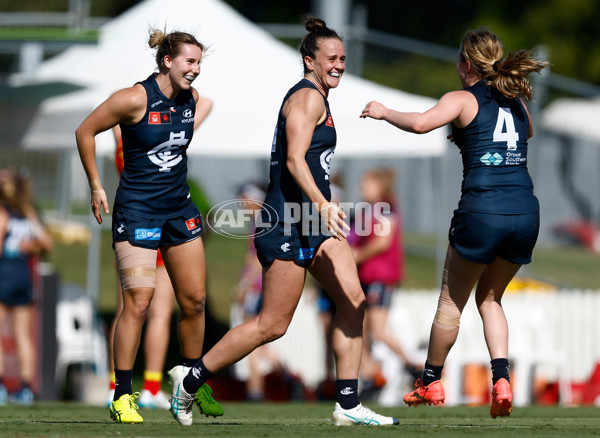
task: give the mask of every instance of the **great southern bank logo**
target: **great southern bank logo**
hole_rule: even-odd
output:
[[[498,153],[497,152],[492,155],[489,152],[485,154],[480,158],[480,161],[487,165],[493,165],[497,166],[498,165],[503,161],[503,157]]]
[[[279,219],[278,215],[274,208],[267,204],[256,200],[236,199],[221,202],[213,207],[208,214],[208,225],[211,230],[220,235],[233,238],[245,239],[249,237],[255,237],[267,234],[274,229]]]

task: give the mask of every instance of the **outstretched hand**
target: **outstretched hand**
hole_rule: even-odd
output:
[[[367,103],[360,116],[361,118],[365,118],[369,117],[374,119],[379,120],[383,119],[385,112],[388,109],[380,103],[375,101],[370,101],[372,102]]]

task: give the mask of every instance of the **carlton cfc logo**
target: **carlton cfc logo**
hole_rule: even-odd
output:
[[[169,172],[171,168],[181,162],[183,158],[182,153],[189,141],[185,136],[185,131],[181,131],[176,133],[172,132],[171,131],[169,140],[158,145],[148,152],[147,154],[152,163],[158,166],[160,172]]]
[[[324,180],[329,180],[330,168],[330,163],[334,153],[335,149],[335,147],[331,147],[321,153],[320,158],[320,163],[325,172]]]

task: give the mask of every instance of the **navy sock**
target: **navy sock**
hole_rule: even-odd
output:
[[[442,374],[443,366],[435,366],[426,361],[422,380],[423,386],[427,386],[431,383],[435,381],[440,380]]]
[[[113,400],[115,401],[119,399],[122,395],[127,394],[132,394],[132,380],[133,370],[119,370],[115,368],[115,392]]]
[[[182,357],[182,364],[183,366],[191,368],[192,367],[201,359],[199,358],[191,359],[186,357]]]
[[[339,378],[336,382],[336,400],[340,405],[343,409],[351,409],[355,407],[360,403],[358,397],[358,379],[339,380]]]
[[[202,385],[213,376],[213,373],[208,370],[204,365],[202,359],[200,359],[193,365],[183,381],[183,387],[185,391],[189,394],[195,394]]]
[[[505,358],[491,359],[492,375],[493,384],[497,384],[496,383],[499,379],[504,378],[510,383],[509,370],[509,364],[508,359]]]

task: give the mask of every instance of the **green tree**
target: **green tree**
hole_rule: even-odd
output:
[[[600,0],[426,0],[418,2],[382,0],[353,0],[354,4],[365,3],[368,9],[368,24],[370,28],[441,44],[452,47],[457,47],[464,32],[471,28],[488,27],[502,38],[507,50],[532,49],[542,46],[547,50],[552,70],[561,74],[600,85],[600,35],[600,27],[597,22],[600,15]],[[230,5],[254,22],[275,22],[298,23],[301,15],[310,12],[312,0],[285,2],[278,0],[225,0]],[[68,11],[69,0],[0,0],[0,12]],[[93,16],[116,16],[136,4],[140,0],[92,0],[91,11]]]
[[[368,0],[369,27],[376,29],[450,46],[458,47],[461,38],[465,31],[472,28],[486,27],[497,33],[504,40],[506,50],[532,49],[542,46],[548,51],[552,70],[561,74],[600,85],[600,35],[600,27],[597,22],[600,15],[600,2],[594,0],[432,0],[417,2],[378,0]]]

